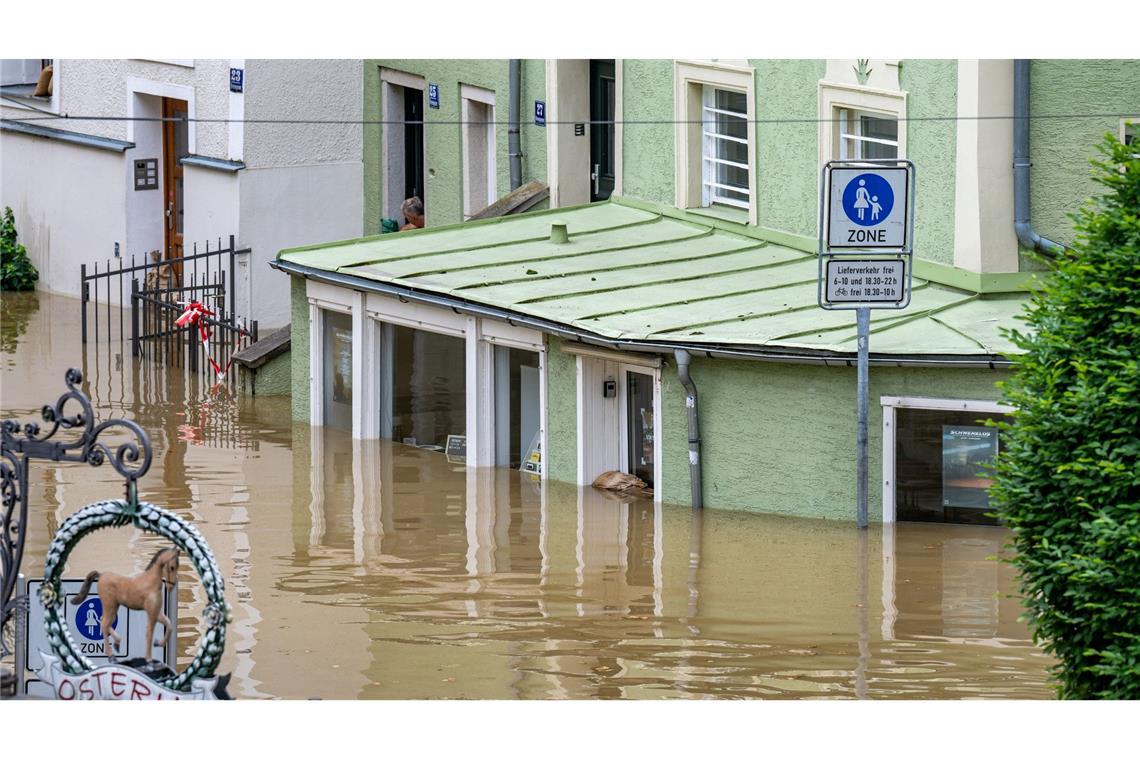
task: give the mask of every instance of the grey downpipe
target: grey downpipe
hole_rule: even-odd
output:
[[[509,59],[509,118],[508,139],[510,186],[511,191],[518,189],[522,184],[522,176],[520,136],[521,70],[521,59]]]
[[[673,352],[677,363],[678,378],[687,392],[686,403],[688,418],[688,437],[691,489],[691,502],[694,509],[703,509],[702,486],[702,466],[700,458],[699,416],[697,398],[697,390],[689,373],[691,356],[687,350],[677,349]]]
[[[1030,220],[1030,100],[1030,60],[1017,58],[1014,62],[1013,170],[1015,213],[1014,226],[1017,239],[1022,247],[1033,249],[1039,252],[1059,255],[1065,252],[1066,246],[1045,238],[1035,231]]]

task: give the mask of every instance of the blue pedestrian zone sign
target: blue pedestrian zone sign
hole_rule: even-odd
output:
[[[909,251],[910,241],[907,234],[909,223],[908,172],[906,167],[829,167],[830,198],[828,208],[826,247],[830,249]]]
[[[79,632],[80,636],[91,641],[102,642],[104,638],[101,622],[103,610],[101,599],[95,597],[90,597],[76,607],[74,618],[74,629]],[[118,632],[119,624],[117,615],[111,626]]]

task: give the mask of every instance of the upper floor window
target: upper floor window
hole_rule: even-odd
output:
[[[717,203],[746,209],[750,208],[749,161],[749,123],[747,115],[747,97],[745,93],[721,89],[706,85],[703,89],[703,145],[702,154],[703,176],[702,206],[707,207]]]
[[[737,220],[757,224],[756,188],[755,99],[755,73],[747,66],[715,62],[675,61],[675,185],[676,205],[681,208],[716,208]]]
[[[877,114],[848,108],[838,108],[839,147],[839,159],[844,160],[877,159],[891,159],[899,157],[898,120],[894,115]]]
[[[854,160],[906,158],[906,130],[907,94],[840,82],[820,81],[819,86],[819,160],[821,165],[832,160]]]

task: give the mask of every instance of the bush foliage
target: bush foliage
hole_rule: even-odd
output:
[[[1095,178],[1108,191],[1087,203],[1075,217],[1076,240],[1073,250],[1051,265],[1053,273],[1028,304],[1024,318],[1031,332],[1011,331],[1011,339],[1025,351],[1004,390],[1006,400],[1018,409],[1004,426],[992,497],[1005,523],[1013,529],[1021,589],[1034,639],[1059,661],[1054,671],[1061,698],[1140,699],[1140,350],[1140,163],[1135,146],[1127,147],[1110,135],[1098,148],[1106,159],[1093,162]]]
[[[5,207],[0,227],[0,290],[11,291],[33,290],[39,273],[28,258],[25,246],[18,244],[13,212],[10,207]]]

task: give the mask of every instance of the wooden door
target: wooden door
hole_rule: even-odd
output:
[[[180,259],[183,255],[184,201],[184,168],[179,159],[188,155],[188,108],[185,101],[163,98],[163,137],[164,215],[165,244],[164,259]],[[181,278],[181,264],[175,264],[176,275]]]

